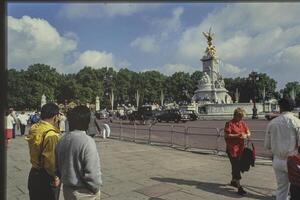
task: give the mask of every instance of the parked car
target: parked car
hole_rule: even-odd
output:
[[[137,111],[133,111],[132,113],[128,114],[128,118],[130,122],[134,123],[135,121],[139,121],[141,125],[142,124],[152,124],[156,122],[156,117],[155,119],[156,111],[151,109],[153,108],[152,107],[148,105],[143,105],[145,106],[140,106]]]
[[[193,121],[197,120],[199,117],[198,113],[197,115],[196,112],[193,110],[184,110],[186,111],[182,111],[182,113],[189,115],[190,120]]]
[[[266,112],[265,117],[267,120],[271,120],[279,116],[280,114],[280,112],[278,111],[272,111],[274,112],[267,113]]]
[[[106,109],[100,111],[96,111],[95,116],[96,116],[100,119],[107,119],[109,117],[109,113],[110,112],[106,111]]]
[[[156,118],[158,122],[167,121],[165,122],[174,121],[176,123],[178,123],[180,121],[185,122],[189,120],[190,120],[190,118],[189,114],[181,112],[182,111],[176,110],[163,110],[165,111],[161,111],[158,115],[157,113]]]
[[[278,111],[275,111],[265,114],[265,118],[268,120],[271,120],[279,116],[280,114],[280,112]],[[300,118],[300,111],[299,113],[298,109],[295,109],[291,112],[295,115],[293,116]]]

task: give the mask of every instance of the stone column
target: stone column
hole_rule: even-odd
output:
[[[95,106],[95,110],[98,111],[100,110],[100,99],[98,95],[96,98]]]
[[[46,96],[43,94],[41,98],[41,109],[43,106],[44,105],[46,104]]]

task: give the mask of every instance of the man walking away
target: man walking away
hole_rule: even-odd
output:
[[[30,128],[29,133],[25,139],[28,141],[30,154],[30,159],[32,166],[29,175],[28,181],[28,185],[30,200],[54,200],[58,199],[59,193],[59,179],[55,175],[55,147],[58,141],[59,137],[59,129],[54,125],[57,125],[59,118],[59,109],[57,105],[53,103],[47,103],[42,107],[41,114],[41,121],[35,124]]]
[[[294,101],[289,98],[284,98],[279,101],[280,112],[280,116],[276,117],[275,119],[271,120],[267,127],[265,137],[265,142],[264,144],[265,148],[271,150],[273,155],[273,167],[275,172],[277,183],[276,200],[287,200],[288,196],[289,187],[289,183],[287,167],[287,160],[288,156],[295,155],[297,154],[298,146],[296,146],[300,144],[299,140],[300,132],[300,120],[293,115],[292,111],[294,107]]]
[[[70,132],[66,132],[61,138],[56,147],[56,173],[60,178],[63,185],[63,192],[65,200],[100,200],[100,187],[102,183],[101,176],[100,161],[95,142],[92,137],[88,136],[86,132],[89,126],[91,114],[89,109],[85,106],[78,106],[68,112],[67,116]]]
[[[18,115],[18,119],[20,123],[20,127],[21,135],[22,137],[25,133],[25,130],[27,125],[28,119],[28,114],[27,116],[23,110],[21,113],[21,114]]]

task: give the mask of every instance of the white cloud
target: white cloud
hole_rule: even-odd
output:
[[[142,37],[139,37],[132,41],[130,45],[131,47],[135,47],[144,52],[151,53],[157,52],[159,49],[159,45],[154,36],[146,36]]]
[[[300,61],[300,44],[297,45],[288,47],[282,50],[275,55],[269,58],[268,62],[267,63],[263,69],[268,73],[272,73],[274,78],[277,80],[279,86],[282,86],[278,88],[283,88],[284,84],[287,82],[300,81],[299,75],[300,73],[300,69],[299,65]]]
[[[70,52],[76,49],[77,44],[75,40],[65,37],[60,36],[56,29],[53,27],[44,19],[32,18],[28,16],[25,16],[19,19],[8,16],[8,66],[11,67],[20,68],[29,65],[33,63],[43,63],[55,66],[61,65],[64,61],[64,57]]]
[[[115,59],[112,53],[101,52],[97,51],[88,50],[88,51],[83,52],[73,64],[71,65],[72,69],[79,69],[85,66],[90,66],[95,68],[108,67],[114,67],[116,66]]]
[[[78,3],[76,4],[70,4],[65,6],[60,10],[59,15],[65,17],[72,19],[75,18],[103,18],[119,16],[129,16],[146,10],[153,9],[154,9],[159,6],[158,4],[154,4],[148,5],[140,3],[139,4],[127,3],[115,3],[111,4],[107,3],[92,3],[86,4],[82,3]]]
[[[223,77],[228,78],[232,78],[239,77],[237,76],[243,77],[249,73],[249,71],[245,68],[241,68],[237,66],[232,65],[227,63],[226,63],[222,65],[221,65],[220,69],[220,73],[221,73]]]
[[[168,18],[163,18],[155,19],[151,22],[153,26],[154,26],[159,30],[161,31],[162,36],[166,37],[169,33],[175,32],[180,30],[181,26],[181,15],[183,14],[184,10],[182,7],[177,7],[179,8],[174,9],[172,13],[172,16]]]
[[[32,18],[28,16],[25,16],[19,19],[8,16],[8,68],[23,68],[36,63],[40,63],[47,64],[55,68],[60,72],[64,72],[68,73],[77,71],[85,66],[98,67],[103,67],[105,66],[117,68],[119,67],[130,66],[130,63],[126,61],[117,59],[112,53],[102,51],[95,51],[87,50],[82,53],[77,50],[77,43],[80,39],[74,33],[68,32],[63,36],[60,35],[56,29],[43,19]]]
[[[271,3],[273,4],[254,3],[248,4],[244,3],[242,4],[230,4],[209,14],[198,26],[191,27],[184,31],[181,38],[178,43],[178,49],[176,55],[176,61],[181,63],[196,64],[203,55],[207,45],[202,33],[207,31],[211,26],[215,36],[213,42],[216,47],[218,56],[223,60],[228,68],[222,71],[240,69],[240,74],[254,69],[260,72],[264,73],[268,71],[268,75],[277,80],[279,88],[283,87],[284,83],[288,81],[299,80],[294,74],[300,72],[299,68],[295,68],[294,63],[300,63],[300,58],[298,54],[294,55],[288,50],[292,47],[294,53],[296,46],[300,44],[300,13],[300,4],[294,3]],[[288,60],[285,64],[285,76],[279,77],[277,71],[279,67],[275,67],[274,62],[271,67],[270,60],[276,60],[275,55],[277,55],[277,61],[279,53],[281,56],[276,65],[283,62],[283,58]]]
[[[180,18],[184,11],[183,7],[178,7],[172,11],[172,15],[171,17],[163,18],[156,19],[158,18],[156,18],[151,21],[150,22],[154,28],[155,32],[154,34],[150,35],[146,35],[138,37],[130,43],[131,47],[135,47],[144,52],[150,53],[157,52],[162,48],[160,47],[166,46],[166,43],[169,38],[171,38],[170,35],[175,33],[181,29],[181,18]]]

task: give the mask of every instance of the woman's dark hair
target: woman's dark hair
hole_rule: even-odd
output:
[[[76,129],[77,130],[84,130],[84,131],[88,130],[90,119],[91,114],[89,108],[85,106],[81,105],[72,109],[67,112],[67,117],[69,124],[69,130],[72,131]]]
[[[295,105],[295,104],[294,100],[290,98],[285,97],[281,99],[280,99],[278,103],[280,107],[281,110],[284,111],[292,111],[294,109]]]
[[[42,108],[41,111],[41,118],[42,120],[46,119],[50,119],[50,118],[54,117],[54,116],[59,114],[59,107],[55,104],[50,102],[50,103],[45,104]]]

